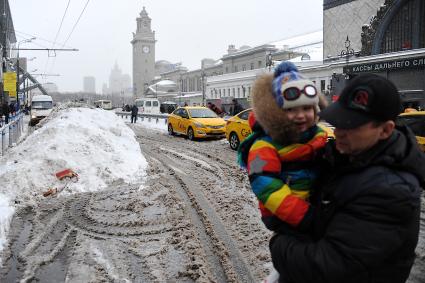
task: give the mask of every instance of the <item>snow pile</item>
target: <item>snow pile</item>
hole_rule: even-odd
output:
[[[2,250],[10,220],[14,212],[14,204],[32,205],[36,199],[43,198],[42,193],[51,188],[65,189],[57,196],[60,196],[76,193],[100,190],[115,182],[136,183],[141,183],[144,179],[147,163],[141,152],[139,145],[132,130],[125,125],[124,121],[111,112],[100,109],[78,108],[65,108],[55,112],[43,121],[43,125],[32,133],[20,144],[11,150],[4,156],[0,158],[0,251]],[[78,182],[59,181],[54,174],[68,168],[74,170],[79,176]]]

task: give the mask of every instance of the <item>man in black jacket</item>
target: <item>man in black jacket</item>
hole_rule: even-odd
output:
[[[135,105],[133,105],[131,109],[131,123],[136,123],[137,119],[138,111],[138,107]]]
[[[317,194],[310,201],[315,208],[309,234],[303,234],[288,229],[287,233],[275,235],[269,243],[274,266],[280,274],[279,282],[307,283],[314,282],[338,283],[363,282],[398,283],[406,282],[415,258],[415,249],[418,240],[420,209],[420,195],[425,183],[425,154],[419,150],[416,140],[411,131],[405,127],[395,128],[395,120],[401,109],[401,102],[396,88],[389,80],[375,75],[369,74],[355,77],[341,93],[339,100],[321,112],[320,116],[334,126],[336,140],[328,145],[325,155],[328,167],[318,181]]]

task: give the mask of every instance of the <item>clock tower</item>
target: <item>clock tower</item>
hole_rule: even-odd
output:
[[[148,86],[149,86],[154,78],[155,66],[155,32],[151,28],[151,21],[144,7],[140,14],[140,16],[136,19],[137,25],[136,33],[133,33],[133,39],[131,43],[133,47],[133,95],[135,98],[144,96]]]

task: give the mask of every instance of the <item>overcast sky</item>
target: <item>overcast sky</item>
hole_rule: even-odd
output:
[[[38,77],[40,82],[55,82],[61,91],[81,91],[83,87],[83,76],[95,76],[97,92],[101,92],[102,84],[108,82],[110,72],[116,61],[123,72],[132,76],[132,34],[136,29],[136,20],[144,5],[152,21],[152,28],[156,33],[156,60],[167,60],[173,63],[180,62],[190,70],[200,68],[201,59],[206,58],[218,59],[225,54],[229,44],[234,44],[237,48],[243,45],[254,46],[279,40],[292,36],[322,29],[323,1],[315,0],[177,0],[28,0],[9,0],[16,34],[18,41],[34,36],[38,38],[30,43],[22,43],[19,48],[75,48],[80,51],[57,51],[55,57],[48,57],[48,51],[20,51],[20,56],[29,58],[38,57],[27,64],[29,72],[37,68],[35,73],[48,74],[60,74],[60,76],[52,76]]]

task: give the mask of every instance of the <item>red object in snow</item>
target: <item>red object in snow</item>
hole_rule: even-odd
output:
[[[76,173],[71,169],[65,169],[65,170],[58,172],[55,174],[58,179],[61,180],[65,178],[71,178],[78,177],[78,174]]]

